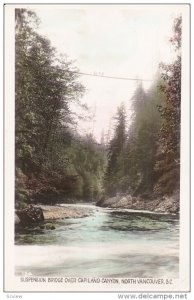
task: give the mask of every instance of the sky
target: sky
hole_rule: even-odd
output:
[[[107,76],[127,77],[137,79],[145,79],[153,80],[157,72],[159,62],[168,62],[172,61],[174,53],[169,41],[172,34],[173,19],[180,14],[180,6],[170,5],[156,5],[152,6],[148,5],[79,5],[47,6],[43,5],[34,9],[41,21],[39,28],[40,33],[50,39],[52,45],[61,53],[67,55],[69,59],[75,61],[74,65],[79,68],[80,72],[96,74],[102,73]],[[86,88],[86,92],[81,102],[88,104],[92,115],[94,115],[94,121],[86,122],[79,122],[78,127],[81,133],[92,133],[99,142],[101,138],[103,130],[105,134],[114,126],[112,119],[116,112],[117,108],[121,103],[125,104],[130,117],[130,109],[131,99],[137,85],[137,81],[120,80],[82,75],[79,80]],[[144,89],[148,89],[153,81],[143,81]]]

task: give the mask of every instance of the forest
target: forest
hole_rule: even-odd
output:
[[[23,9],[15,9],[15,156],[15,205],[18,210],[32,203],[39,203],[54,204],[60,202],[70,203],[77,202],[97,202],[110,197],[129,194],[144,199],[162,198],[164,196],[179,192],[180,180],[180,130],[181,108],[181,16],[174,20],[170,42],[176,57],[171,64],[160,63],[157,76],[149,89],[145,91],[141,81],[137,81],[136,89],[132,98],[132,105],[130,115],[124,104],[120,105],[114,118],[114,129],[108,141],[102,138],[101,143],[97,142],[92,134],[80,134],[78,128],[79,120],[89,113],[88,106],[81,102],[86,88],[79,81],[78,68],[64,55],[59,55],[48,39],[40,35],[37,31],[39,20],[34,12]],[[76,105],[82,113],[78,113],[72,109],[72,104]]]

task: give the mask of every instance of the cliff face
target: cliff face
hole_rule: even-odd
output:
[[[138,210],[144,210],[157,212],[166,213],[179,213],[179,192],[177,191],[171,196],[165,196],[159,199],[160,198],[149,200],[138,197],[132,197],[131,195],[119,196],[119,195],[114,197],[105,199],[98,202],[97,206],[113,208],[122,208]]]

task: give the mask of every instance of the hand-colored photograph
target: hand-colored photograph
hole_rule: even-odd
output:
[[[183,25],[190,22],[182,12],[189,5],[99,5],[16,5],[12,9],[14,13],[14,77],[14,116],[14,199],[13,203],[15,219],[14,230],[14,276],[32,292],[30,285],[49,279],[56,282],[58,278],[63,278],[63,282],[95,283],[113,283],[107,289],[119,289],[123,279],[128,280],[133,278],[134,290],[138,290],[138,283],[151,283],[161,281],[162,286],[154,287],[160,291],[171,288],[170,284],[180,276],[180,253],[181,161],[180,157],[181,147],[182,89],[182,63]],[[64,283],[59,289],[67,290]],[[130,285],[125,285],[125,290],[131,289]],[[146,285],[141,285],[140,290],[146,289]],[[189,257],[189,250],[184,254]],[[89,284],[88,291],[93,288]]]

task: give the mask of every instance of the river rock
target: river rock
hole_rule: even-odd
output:
[[[17,210],[16,213],[17,216],[19,217],[21,224],[25,225],[29,225],[33,223],[39,222],[44,220],[44,217],[43,212],[41,207],[37,206],[30,205],[26,208],[21,210]]]
[[[179,211],[179,192],[177,192],[173,194],[174,195],[148,200],[150,199],[144,199],[140,197],[132,197],[131,195],[127,195],[123,196],[120,195],[102,200],[96,204],[97,206],[113,208],[129,209],[140,210],[152,211],[164,213],[178,213]]]
[[[171,196],[166,196],[161,200],[163,201],[160,201],[156,209],[156,211],[163,212],[178,213],[179,211],[179,195],[175,194]]]
[[[48,223],[44,225],[44,228],[48,230],[53,230],[57,228],[52,224]]]
[[[129,201],[127,197],[121,197],[117,203],[116,203],[115,207],[122,207],[120,206],[125,207],[128,205]]]

